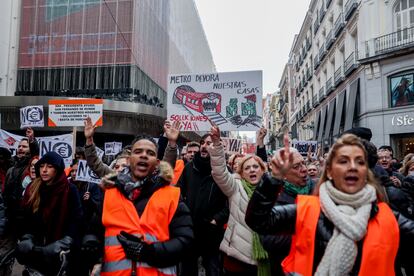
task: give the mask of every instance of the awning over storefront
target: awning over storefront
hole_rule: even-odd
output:
[[[318,131],[319,127],[320,113],[322,112],[318,111],[316,114],[315,120],[314,123],[313,138],[313,140],[317,140]]]
[[[326,125],[325,130],[324,139],[328,139],[329,137],[331,132],[333,119],[334,115],[336,99],[335,98],[329,102],[329,108],[328,106],[329,111],[328,112]]]
[[[359,79],[350,84],[349,99],[347,107],[344,130],[345,131],[352,128],[353,126],[353,121],[355,112],[355,108],[356,100],[359,90]]]
[[[318,136],[317,141],[322,141],[323,137],[323,133],[324,129],[326,116],[327,110],[327,105],[323,106],[321,112],[321,117],[320,122]]]
[[[346,90],[343,91],[338,94],[337,99],[337,104],[336,108],[334,125],[333,130],[333,136],[338,136],[339,134],[342,116],[344,109],[345,98],[346,94]]]

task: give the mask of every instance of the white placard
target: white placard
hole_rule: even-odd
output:
[[[100,183],[100,178],[91,170],[89,166],[87,166],[86,160],[79,160],[78,163],[78,167],[75,180],[80,181],[90,182],[98,184]]]
[[[223,136],[222,140],[227,152],[232,153],[237,153],[241,152],[242,140],[240,139],[228,138],[224,138]]]
[[[35,106],[28,106],[20,108],[20,128],[33,127],[44,127],[44,115],[43,106],[41,105],[37,105]]]
[[[211,127],[210,120],[219,126],[221,131],[254,131],[259,129],[262,124],[262,71],[247,71],[243,72],[231,72],[225,73],[168,75],[167,118],[171,121],[176,121],[178,120],[182,122],[181,131],[209,131]]]
[[[105,150],[105,155],[115,155],[122,151],[122,143],[120,142],[108,142],[104,144]]]
[[[100,149],[99,147],[95,147],[97,155],[98,155],[98,157],[102,160],[104,153],[105,153],[104,150]]]
[[[40,155],[43,156],[46,152],[50,151],[54,151],[61,155],[65,162],[65,166],[70,166],[72,161],[73,145],[73,133],[67,134],[54,136],[36,137],[39,144]],[[18,145],[22,138],[26,137],[14,134],[13,134],[4,130],[0,129],[0,147],[5,147],[9,149],[12,153],[12,155],[15,155],[18,147]],[[70,157],[67,156],[70,151]]]
[[[98,126],[102,126],[103,106],[103,99],[60,99],[58,100],[49,100],[49,112],[48,125],[49,127],[70,126],[84,126],[84,121],[87,117],[91,118],[93,124]]]
[[[303,155],[307,155],[310,146],[310,151],[313,155],[314,156],[316,154],[317,150],[317,141],[293,141],[292,143],[292,147],[296,148],[299,152],[299,153]]]

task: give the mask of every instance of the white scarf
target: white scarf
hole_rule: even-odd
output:
[[[319,196],[322,210],[325,215],[334,225],[333,235],[329,241],[322,259],[317,268],[315,275],[319,276],[332,275],[348,275],[353,268],[358,251],[356,242],[361,240],[365,235],[367,230],[367,226],[370,215],[372,204],[376,199],[376,192],[373,186],[367,185],[360,191],[354,194],[350,194],[344,193],[336,189],[329,180],[320,185]]]

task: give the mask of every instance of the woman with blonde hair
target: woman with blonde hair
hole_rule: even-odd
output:
[[[281,188],[282,180],[292,164],[292,154],[289,150],[289,142],[286,134],[284,140],[285,147],[282,154],[272,159],[273,176],[277,182],[264,182],[256,188],[247,208],[246,219],[247,224],[255,231],[265,234],[293,234],[290,254],[281,264],[286,274],[306,275],[395,275],[394,264],[400,242],[411,241],[414,237],[414,222],[405,217],[397,212],[393,212],[383,200],[383,196],[368,168],[366,151],[359,138],[351,134],[346,134],[336,141],[330,150],[323,173],[317,188],[317,196],[298,196],[296,204],[291,204],[280,206],[274,206],[276,195]]]
[[[244,218],[248,202],[257,184],[263,181],[266,170],[266,166],[262,160],[257,155],[246,155],[238,161],[237,173],[233,174],[229,172],[226,164],[224,147],[220,140],[220,131],[218,127],[214,125],[211,129],[211,137],[213,142],[213,146],[209,148],[213,179],[222,191],[228,197],[230,214],[224,237],[220,245],[220,250],[225,253],[224,260],[224,268],[226,271],[226,275],[270,275],[270,272],[267,253],[261,245],[258,234],[254,233],[245,223]]]

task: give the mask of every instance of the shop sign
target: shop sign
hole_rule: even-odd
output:
[[[407,114],[403,115],[394,115],[392,118],[391,122],[392,126],[409,126],[414,125],[414,116],[411,116]]]

